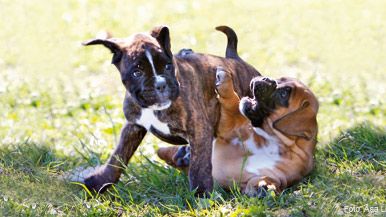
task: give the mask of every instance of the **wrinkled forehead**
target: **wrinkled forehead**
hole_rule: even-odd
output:
[[[304,90],[308,89],[308,87],[300,81],[294,78],[290,77],[282,77],[276,80],[278,88],[283,87],[288,87],[295,88],[300,90]]]
[[[276,79],[276,80],[278,87],[283,87],[288,86],[293,87],[299,85],[298,83],[300,83],[297,79],[290,77],[282,77],[278,79]]]
[[[291,99],[293,102],[293,104],[300,104],[305,100],[309,101],[313,107],[318,107],[318,103],[316,97],[310,89],[304,84],[300,81],[294,78],[288,77],[283,77],[276,80],[278,84],[277,88],[284,87],[291,87]]]
[[[137,57],[143,55],[146,49],[152,53],[158,52],[162,52],[162,50],[158,42],[155,38],[148,34],[144,33],[138,33],[127,38],[121,39],[117,39],[119,45],[122,50],[125,53],[130,56]]]

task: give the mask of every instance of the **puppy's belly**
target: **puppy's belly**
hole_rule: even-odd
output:
[[[245,170],[256,175],[260,175],[259,170],[266,169],[274,169],[276,164],[280,161],[279,148],[278,142],[276,138],[267,134],[265,131],[259,128],[254,128],[254,131],[259,135],[263,137],[266,141],[264,145],[260,147],[257,146],[255,141],[252,136],[247,140],[243,142],[247,149],[250,154],[248,157],[246,165]]]
[[[213,171],[212,173],[215,180],[223,187],[228,187],[235,182],[239,183],[242,186],[247,183],[250,178],[263,175],[260,171],[265,170],[274,170],[280,160],[279,147],[276,140],[272,138],[266,139],[266,144],[260,147],[256,146],[256,142],[251,135],[246,141],[242,141],[237,138],[232,139],[230,144],[219,140],[215,140],[213,146],[212,161]],[[260,134],[258,130],[257,134]]]
[[[219,183],[222,187],[226,187],[230,186],[235,182],[240,183],[245,177],[243,166],[245,164],[245,160],[243,151],[240,147],[232,146],[228,144],[223,143],[222,141],[214,140],[213,144],[212,161],[212,174],[215,181]]]

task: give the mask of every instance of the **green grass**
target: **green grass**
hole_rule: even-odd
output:
[[[386,71],[386,1],[374,1],[245,1],[181,1],[175,2],[153,1],[128,1],[117,4],[106,1],[20,1],[0,0],[0,117],[0,216],[33,216],[58,215],[81,216],[166,216],[330,216],[339,215],[356,216],[385,214],[365,211],[366,206],[386,209],[385,189],[386,145]],[[148,135],[125,170],[120,182],[103,195],[90,195],[78,184],[61,181],[60,176],[66,172],[81,166],[95,165],[105,162],[116,143],[124,119],[121,108],[124,90],[116,69],[110,64],[111,54],[103,48],[83,48],[79,43],[93,37],[101,30],[110,30],[114,35],[123,37],[136,32],[147,31],[158,24],[166,24],[170,26],[173,52],[185,47],[202,52],[223,55],[226,41],[224,36],[214,30],[215,26],[225,24],[234,28],[239,36],[239,51],[242,57],[268,76],[295,76],[311,87],[320,100],[318,144],[316,154],[316,167],[312,174],[280,195],[260,199],[244,197],[236,188],[228,193],[217,187],[210,199],[197,199],[188,189],[188,180],[185,175],[164,165],[155,157],[154,148],[165,144]],[[357,213],[344,213],[344,207],[355,207],[362,209]]]

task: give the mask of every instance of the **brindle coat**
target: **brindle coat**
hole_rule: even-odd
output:
[[[126,165],[148,131],[144,126],[139,125],[137,121],[141,115],[142,108],[150,104],[139,94],[143,94],[143,89],[139,88],[137,83],[127,78],[126,72],[144,59],[146,49],[150,50],[154,58],[155,69],[162,69],[169,60],[173,63],[173,73],[165,75],[171,92],[169,98],[172,102],[171,106],[163,110],[154,111],[155,116],[162,122],[167,123],[171,135],[167,135],[152,126],[149,131],[162,140],[172,144],[184,144],[189,143],[191,147],[191,160],[189,172],[190,185],[191,189],[197,189],[197,194],[211,191],[213,186],[211,158],[212,148],[212,141],[215,134],[220,115],[220,107],[215,93],[216,67],[221,66],[227,71],[232,72],[235,90],[241,96],[250,95],[249,82],[254,77],[260,75],[258,71],[238,57],[236,49],[237,43],[237,38],[233,30],[227,27],[219,27],[218,30],[222,31],[228,35],[227,58],[197,53],[189,53],[185,55],[171,55],[169,31],[167,27],[156,27],[150,34],[137,34],[128,39],[95,39],[85,43],[85,45],[102,44],[113,52],[113,62],[121,73],[122,81],[127,89],[123,109],[127,122],[122,129],[119,143],[106,164],[90,176],[85,179],[85,183],[88,188],[99,191],[104,190],[107,185],[117,182],[122,172],[121,161]],[[173,75],[178,83],[178,88],[174,88]],[[150,66],[144,65],[144,70],[150,71]]]

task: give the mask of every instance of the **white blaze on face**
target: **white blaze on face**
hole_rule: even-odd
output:
[[[145,51],[145,54],[151,66],[152,70],[155,80],[155,86],[157,83],[166,82],[166,80],[164,77],[157,75],[157,73],[154,64],[152,56],[149,50],[147,48]],[[159,103],[149,106],[149,109],[154,110],[162,110],[166,109],[171,105],[171,101],[169,100],[166,102],[161,104]]]
[[[157,74],[154,64],[152,56],[149,50],[147,48],[145,51],[145,54],[151,66],[153,74],[156,80],[156,82],[161,82],[165,81],[165,78],[162,77],[158,75]]]
[[[155,75],[156,81],[157,82],[165,82],[166,81],[165,78],[157,75],[156,77]]]

